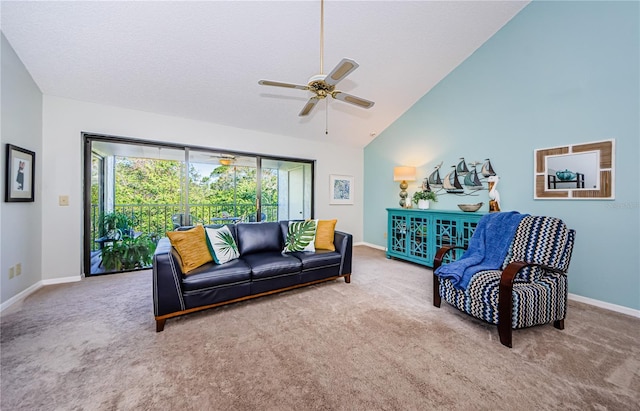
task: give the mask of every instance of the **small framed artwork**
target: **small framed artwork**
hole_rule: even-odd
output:
[[[574,200],[597,199],[608,199],[613,200],[615,196],[614,178],[615,166],[615,139],[599,141],[534,150],[534,199],[563,199]]]
[[[334,175],[330,175],[330,204],[354,204],[354,176]]]
[[[6,144],[6,166],[5,197],[5,202],[34,202],[34,185],[35,163],[35,153],[31,151],[10,144]]]

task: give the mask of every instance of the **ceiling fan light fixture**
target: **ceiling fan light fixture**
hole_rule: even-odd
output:
[[[219,161],[220,164],[225,166],[229,166],[233,164],[235,161],[235,159],[231,158],[220,158]]]

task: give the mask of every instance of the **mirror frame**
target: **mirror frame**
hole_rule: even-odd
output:
[[[577,200],[592,199],[615,199],[614,181],[615,161],[615,139],[610,139],[601,141],[541,149],[534,150],[534,199],[573,199]],[[548,156],[553,156],[570,155],[574,154],[594,151],[599,153],[599,165],[598,169],[600,180],[599,189],[547,189],[547,179],[546,160]]]

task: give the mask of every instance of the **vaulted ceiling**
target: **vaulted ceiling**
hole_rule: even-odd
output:
[[[306,85],[311,76],[320,73],[320,1],[109,1],[105,2],[21,1],[1,1],[1,29],[44,94],[198,120],[258,131],[320,141],[326,140],[363,148],[527,5],[529,1],[348,1],[326,0],[324,7],[324,73],[328,73],[344,56],[354,60],[361,66],[337,85],[340,90],[374,101],[376,105],[367,110],[332,99],[320,103],[309,117],[297,116],[311,95],[308,91],[257,85],[260,78]]]

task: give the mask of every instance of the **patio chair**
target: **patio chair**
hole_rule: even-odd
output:
[[[248,221],[251,222],[256,222],[256,217],[255,213],[253,213],[248,216]],[[260,221],[265,221],[266,219],[266,215],[265,213],[261,213]]]
[[[197,223],[204,224],[202,220],[196,217],[191,214],[178,213],[171,216],[171,220],[172,218],[173,225],[174,230],[180,227],[185,226],[189,226],[197,224]]]

